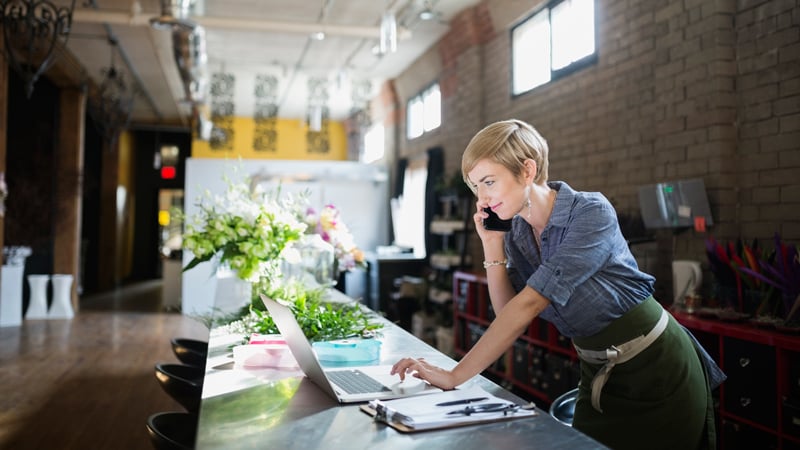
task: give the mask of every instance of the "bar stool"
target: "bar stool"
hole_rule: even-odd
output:
[[[555,399],[551,405],[549,412],[552,417],[565,425],[572,426],[572,423],[574,415],[575,405],[578,393],[578,388],[566,392]]]
[[[208,342],[186,338],[173,338],[171,341],[172,350],[178,360],[185,364],[194,366],[204,368],[206,362],[208,350]]]
[[[193,449],[196,441],[197,425],[197,415],[186,412],[161,412],[150,415],[146,422],[146,427],[153,447],[157,450],[186,450]]]
[[[200,401],[202,392],[204,369],[199,367],[182,364],[164,363],[155,364],[155,375],[160,385],[164,391],[185,408],[188,412],[196,414],[199,410]]]

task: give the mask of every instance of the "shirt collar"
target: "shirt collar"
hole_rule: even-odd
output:
[[[553,210],[545,228],[551,226],[566,227],[570,216],[571,206],[574,202],[577,192],[570,187],[566,182],[560,181],[547,181],[548,186],[556,191],[556,197]],[[525,225],[518,225],[518,229],[523,230],[527,233],[531,232],[531,228],[523,218],[518,215],[513,217],[514,221],[519,221]]]
[[[548,186],[556,191],[556,197],[552,213],[548,223],[553,226],[564,227],[566,226],[569,220],[571,207],[574,203],[576,195],[576,191],[571,188],[566,182],[560,181],[549,181]]]

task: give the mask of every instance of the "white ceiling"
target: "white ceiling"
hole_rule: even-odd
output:
[[[346,117],[352,106],[352,86],[369,86],[371,95],[376,93],[383,81],[396,77],[446,33],[449,19],[480,0],[197,0],[188,19],[203,27],[206,37],[207,69],[210,78],[219,73],[232,74],[235,79],[233,102],[235,116],[252,117],[255,105],[254,87],[256,75],[273,75],[278,80],[275,100],[280,118],[305,118],[307,113],[309,78],[322,78],[328,81],[330,118],[340,120]],[[67,46],[85,68],[87,74],[98,83],[113,59],[108,36],[114,36],[118,43],[113,63],[128,82],[139,85],[140,93],[135,98],[132,125],[163,124],[190,126],[193,102],[188,102],[173,54],[172,32],[150,27],[150,19],[161,15],[162,7],[159,0],[78,0],[73,17],[73,25]],[[381,17],[387,9],[397,17],[399,39],[396,52],[378,56],[373,50],[379,43]],[[425,9],[435,12],[433,19],[423,20],[420,15]],[[311,32],[325,31],[325,40],[312,39]]]

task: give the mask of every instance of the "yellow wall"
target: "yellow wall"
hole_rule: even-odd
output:
[[[133,257],[134,230],[133,223],[135,223],[135,200],[134,196],[136,175],[134,171],[133,157],[134,151],[134,137],[130,131],[123,131],[118,138],[118,148],[119,156],[117,185],[126,192],[124,205],[117,205],[118,210],[123,207],[122,217],[117,217],[118,230],[117,263],[117,279],[121,280],[129,276],[132,271]]]
[[[347,137],[344,125],[340,122],[328,121],[328,151],[317,153],[308,151],[306,135],[308,127],[302,120],[282,119],[276,119],[277,145],[276,151],[256,151],[253,146],[255,123],[252,117],[237,117],[232,120],[234,132],[232,150],[218,149],[212,149],[208,141],[193,139],[191,152],[191,156],[195,158],[220,158],[267,159],[296,160],[347,160]]]

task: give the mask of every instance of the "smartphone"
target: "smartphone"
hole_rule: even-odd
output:
[[[498,215],[491,210],[491,209],[487,207],[482,209],[490,216],[483,220],[483,225],[485,229],[490,230],[498,231],[502,231],[506,232],[511,230],[512,219],[500,219]]]

